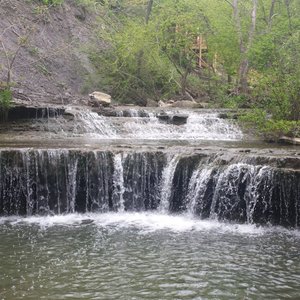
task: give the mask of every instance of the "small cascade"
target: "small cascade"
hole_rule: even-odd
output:
[[[108,139],[141,140],[145,141],[150,140],[194,141],[201,140],[234,141],[242,139],[243,135],[237,124],[232,120],[228,120],[219,118],[217,113],[185,110],[183,114],[176,110],[152,111],[132,108],[124,110],[116,111],[115,117],[107,117],[88,110],[79,110],[75,108],[69,108],[66,113],[65,117],[60,115],[55,118],[48,118],[47,115],[44,123],[39,120],[36,121],[39,127],[45,131],[52,132],[66,136],[79,136],[98,139]],[[183,118],[184,122],[180,125],[176,124],[171,121],[174,117]],[[159,117],[160,115],[166,117],[169,122]]]
[[[190,180],[188,189],[188,193],[186,199],[187,206],[187,210],[190,215],[194,215],[199,211],[203,211],[204,209],[204,204],[203,200],[205,195],[205,193],[208,187],[208,183],[211,178],[212,174],[214,170],[214,166],[207,166],[202,169],[198,168],[194,171]]]
[[[113,195],[112,193],[113,206],[114,210],[121,212],[124,212],[125,208],[124,203],[124,198],[123,196],[125,191],[124,182],[124,177],[123,162],[124,158],[122,154],[120,153],[114,155],[113,160],[114,165],[113,180]]]
[[[167,159],[167,161],[162,173],[162,177],[160,187],[160,200],[159,211],[164,213],[169,211],[170,203],[170,199],[172,191],[172,183],[177,165],[179,160],[179,156],[177,155],[169,155]]]
[[[186,138],[191,139],[196,139],[217,140],[221,139],[222,140],[239,140],[243,138],[243,134],[239,127],[232,121],[225,120],[220,118],[217,113],[209,113],[199,114],[193,112],[190,113],[185,126],[185,130]]]
[[[136,109],[129,109],[128,111],[129,117],[134,118],[140,117],[139,116],[139,111]]]
[[[187,119],[187,123],[183,125],[176,125],[166,122],[162,122],[157,118],[156,114],[148,114],[149,117],[137,118],[139,117],[127,118],[123,125],[124,131],[122,135],[123,138],[147,140],[239,140],[243,138],[243,134],[237,125],[232,121],[220,119],[216,113],[197,113],[190,111],[186,111]],[[164,114],[170,119],[172,119],[174,115],[179,115],[174,111],[164,111]]]
[[[75,114],[75,118],[76,122],[75,132],[82,133],[94,134],[99,137],[100,136],[103,138],[114,138],[118,135],[117,134],[116,130],[113,125],[107,117],[105,117],[101,116],[96,113],[88,111],[79,111]]]
[[[249,182],[246,187],[245,196],[247,204],[247,223],[254,223],[253,217],[257,208],[259,205],[260,196],[262,198],[261,200],[266,210],[270,204],[269,202],[270,198],[270,194],[272,194],[273,184],[272,186],[273,173],[273,169],[268,166],[259,167],[255,166],[250,168],[248,174],[248,180]],[[259,191],[261,190],[265,192],[261,194]]]
[[[67,212],[74,213],[75,211],[76,187],[77,189],[77,175],[78,163],[78,159],[77,157],[69,160],[67,161],[68,165],[67,184],[67,208]]]

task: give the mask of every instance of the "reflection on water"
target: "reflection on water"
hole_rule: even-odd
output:
[[[175,216],[147,213],[130,213],[111,214],[69,215],[63,216],[20,218],[19,217],[0,218],[0,299],[289,299],[298,299],[300,292],[300,252],[300,232],[276,228],[262,228],[246,225],[232,225],[209,221],[202,221],[186,216]]]

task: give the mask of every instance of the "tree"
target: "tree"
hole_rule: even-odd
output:
[[[18,40],[17,42],[18,46],[12,51],[8,50],[5,45],[4,38],[3,38],[6,31],[13,28],[14,27],[13,25],[4,29],[0,37],[0,43],[6,59],[6,65],[5,67],[7,72],[6,79],[6,88],[10,90],[11,83],[12,69],[13,71],[14,64],[19,53],[22,48],[25,47],[28,41],[31,32],[27,32],[26,34],[22,35],[18,33],[18,32],[14,30],[13,32],[18,36]]]
[[[248,1],[243,1],[243,3],[239,0],[233,0],[231,2],[224,0],[231,5],[233,12],[233,17],[235,25],[239,43],[240,58],[240,62],[238,72],[238,89],[243,93],[248,93],[248,79],[249,63],[248,54],[253,42],[256,28],[257,14],[258,0],[252,0],[251,17],[251,23],[247,24],[249,22],[244,22],[244,17],[241,13],[241,4],[244,7],[246,12],[248,11]]]

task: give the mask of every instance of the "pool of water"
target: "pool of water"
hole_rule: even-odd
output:
[[[17,217],[0,218],[0,299],[227,299],[299,299],[300,291],[300,230],[289,230],[281,228],[265,228],[249,225],[226,224],[213,221],[202,221],[187,215],[175,216],[151,213],[111,213],[107,214],[74,214],[63,216],[21,218]]]

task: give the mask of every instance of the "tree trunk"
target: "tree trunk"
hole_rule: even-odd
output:
[[[153,0],[149,0],[148,3],[146,13],[146,19],[145,17],[146,24],[148,24],[152,10],[153,4]]]
[[[181,80],[181,91],[184,96],[186,93],[187,83],[187,79],[189,72],[188,67],[182,75]]]
[[[245,53],[245,57],[242,60],[240,64],[239,71],[239,91],[244,94],[248,92],[248,79],[249,63],[248,59]]]
[[[137,77],[141,78],[142,63],[143,61],[144,51],[142,50],[138,53],[137,58]],[[148,24],[152,10],[153,4],[153,0],[149,0],[148,3],[146,12],[145,21],[146,25]]]
[[[289,28],[291,32],[293,28],[292,24],[291,15],[290,3],[290,0],[285,0],[285,4],[287,12],[289,24]]]
[[[256,26],[257,12],[257,6],[258,0],[252,0],[253,4],[251,15],[251,26],[248,33],[248,39],[246,43],[244,40],[242,31],[241,18],[239,8],[239,0],[233,0],[232,5],[233,9],[233,13],[235,21],[235,24],[239,40],[240,50],[241,59],[238,72],[238,85],[237,90],[243,93],[248,93],[248,73],[249,69],[248,52],[252,45],[254,39]]]
[[[272,0],[270,9],[269,14],[268,20],[268,24],[269,30],[272,26],[272,20],[274,15],[275,5],[275,4],[277,0]]]

